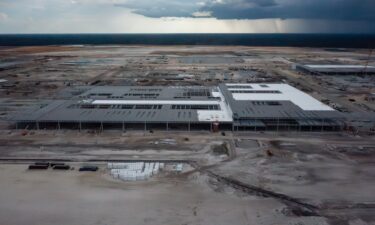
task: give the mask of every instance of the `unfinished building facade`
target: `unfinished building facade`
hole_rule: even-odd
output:
[[[304,65],[300,64],[295,64],[295,69],[308,74],[315,75],[375,75],[375,67],[373,66],[357,65],[324,65],[308,64]]]
[[[156,129],[169,130],[209,130],[213,131],[224,130],[238,131],[243,130],[286,130],[309,131],[339,130],[342,126],[340,113],[301,91],[287,84],[221,84],[213,87],[192,86],[92,86],[76,87],[76,94],[68,99],[54,100],[40,107],[16,114],[10,120],[15,122],[15,128],[56,129],[96,129],[100,130],[113,128],[125,130],[133,129],[152,130]]]

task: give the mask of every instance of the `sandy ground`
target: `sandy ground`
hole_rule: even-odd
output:
[[[343,150],[342,145],[338,145],[285,141],[260,141],[260,148],[254,147],[254,140],[244,139],[237,141],[237,156],[234,160],[219,165],[215,168],[215,172],[264,189],[294,197],[306,203],[312,204],[320,208],[323,214],[334,212],[340,221],[338,224],[350,223],[359,218],[363,219],[363,224],[375,224],[375,214],[373,190],[375,183],[374,177],[375,165],[374,157],[375,153],[375,145],[358,144],[354,145],[347,144]],[[267,151],[271,152],[271,156],[267,155]],[[331,209],[341,209],[335,212]]]
[[[292,135],[285,133],[276,134],[248,133],[235,134],[229,133],[224,137],[219,134],[189,133],[171,133],[157,132],[146,135],[137,132],[124,135],[113,132],[105,132],[94,137],[86,133],[77,139],[77,131],[66,132],[58,134],[48,131],[39,131],[31,135],[21,136],[16,132],[8,133],[4,132],[0,139],[0,154],[2,161],[0,167],[0,220],[7,224],[21,224],[36,222],[33,224],[51,224],[53,220],[63,224],[125,224],[158,224],[289,224],[293,225],[322,224],[343,225],[366,224],[372,225],[375,221],[375,211],[373,194],[375,161],[375,145],[372,138],[364,137],[352,137],[341,134],[314,134],[296,133]],[[76,171],[59,172],[55,171],[26,171],[27,164],[13,164],[15,159],[40,158],[67,159],[75,161],[95,159],[168,159],[191,160],[206,169],[190,174],[164,177],[145,182],[126,183],[111,180],[103,168],[97,173],[80,173]],[[249,193],[207,176],[208,171],[272,192],[292,197],[304,203],[315,205],[318,209],[317,216],[301,216],[291,212],[290,206],[278,198],[270,197],[266,198],[254,193]],[[225,157],[213,154],[213,148],[227,142],[231,150],[230,155]],[[3,161],[8,158],[13,158],[13,162]],[[268,150],[272,152],[271,156],[267,155]]]
[[[350,202],[354,204],[361,202],[374,201],[375,199],[371,197],[375,184],[375,180],[371,178],[375,177],[375,161],[373,157],[375,153],[374,149],[357,153],[360,157],[349,157],[344,153],[340,153],[324,145],[315,144],[307,144],[288,142],[281,142],[285,146],[267,146],[263,148],[237,148],[238,157],[231,162],[221,165],[222,172],[233,176],[274,191],[284,193],[299,198],[308,200],[315,204],[321,204],[335,202]],[[264,149],[271,149],[273,157],[265,157],[265,153]],[[243,175],[242,177],[236,175],[233,171],[237,171]],[[355,146],[351,146],[352,153],[354,150]],[[252,165],[245,167],[242,165]]]
[[[215,191],[209,184],[207,177],[194,174],[188,177],[179,177],[143,182],[130,183],[114,181],[103,172],[91,173],[80,173],[76,171],[26,171],[26,165],[8,165],[2,164],[0,168],[0,218],[1,224],[14,225],[33,224],[37,225],[66,224],[104,225],[143,224],[161,225],[168,224],[202,224],[206,225],[251,224],[309,224],[314,225],[327,224],[325,218],[313,217],[294,217],[285,215],[285,206],[276,200],[244,195],[228,188]]]

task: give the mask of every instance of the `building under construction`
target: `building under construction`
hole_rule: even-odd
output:
[[[303,72],[314,75],[375,75],[375,68],[374,66],[354,65],[315,65],[309,64],[307,65],[297,64],[296,63],[295,68],[296,69]]]
[[[55,100],[36,108],[14,115],[10,120],[15,122],[16,128],[43,129],[117,129],[128,130],[132,129],[143,130],[209,130],[213,131],[224,130],[238,131],[243,130],[282,130],[315,131],[338,130],[342,128],[341,114],[328,106],[322,103],[305,93],[287,84],[221,84],[214,87],[192,86],[165,87],[161,86],[90,86],[80,87],[76,95],[68,99]]]

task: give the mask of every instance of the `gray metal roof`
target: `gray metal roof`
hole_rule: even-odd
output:
[[[84,87],[82,92],[68,100],[54,100],[43,107],[33,108],[28,111],[18,113],[9,119],[14,121],[67,122],[143,122],[192,122],[203,123],[208,121],[199,120],[198,109],[181,109],[173,107],[176,101],[181,105],[194,105],[194,102],[198,102],[202,105],[209,106],[217,101],[218,97],[212,96],[212,91],[218,91],[219,88],[225,99],[225,103],[230,106],[233,113],[233,120],[239,120],[281,118],[287,118],[299,120],[308,119],[325,119],[342,118],[341,114],[336,111],[312,111],[302,110],[301,108],[289,101],[277,101],[278,105],[256,104],[252,101],[246,100],[235,100],[225,84],[220,84],[219,87],[172,87],[150,86],[145,87],[139,86],[102,86]],[[147,102],[147,107],[143,107],[142,103],[131,103],[140,105],[140,108],[135,105],[117,104],[111,102],[121,101]],[[93,100],[104,100],[108,102],[108,105],[93,104]]]
[[[77,101],[72,100],[68,101],[55,101],[46,107],[41,109],[37,109],[31,113],[29,112],[23,115],[20,114],[14,119],[20,121],[37,121],[52,122],[56,121],[65,122],[72,122],[76,121],[87,122],[161,122],[179,122],[198,121],[198,118],[196,110],[171,110],[169,105],[163,105],[162,109],[149,110],[135,109],[101,109],[97,108],[93,109],[69,108],[69,106],[76,104]]]
[[[77,121],[86,122],[199,122],[198,117],[197,110],[193,109],[172,109],[173,103],[169,104],[167,103],[162,105],[161,108],[151,109],[138,109],[135,107],[132,109],[123,108],[118,105],[111,105],[107,108],[101,108],[97,106],[94,108],[80,108],[79,106],[83,104],[83,99],[95,99],[112,101],[115,100],[134,100],[142,102],[146,101],[151,105],[156,101],[178,101],[181,105],[185,102],[190,105],[196,102],[212,104],[217,98],[211,96],[212,87],[171,87],[149,86],[145,87],[141,86],[94,86],[90,88],[82,88],[86,90],[70,100],[55,100],[44,107],[40,108],[33,108],[28,111],[18,113],[9,119],[18,121],[71,122]]]

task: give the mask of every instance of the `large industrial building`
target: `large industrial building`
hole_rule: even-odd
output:
[[[295,68],[296,69],[303,72],[314,75],[375,75],[375,67],[373,66],[357,65],[315,65],[309,64],[307,65],[297,64],[296,63]]]
[[[220,84],[219,86],[211,87],[189,86],[169,87],[157,86],[83,86],[76,96],[63,100],[55,100],[41,107],[16,114],[11,120],[15,122],[17,128],[31,128],[40,129],[44,128],[63,129],[69,128],[84,129],[105,129],[114,128],[126,130],[131,129],[137,129],[152,130],[156,129],[171,130],[231,130],[235,131],[242,130],[291,130],[306,131],[339,130],[342,126],[340,113],[303,92],[287,84]]]

